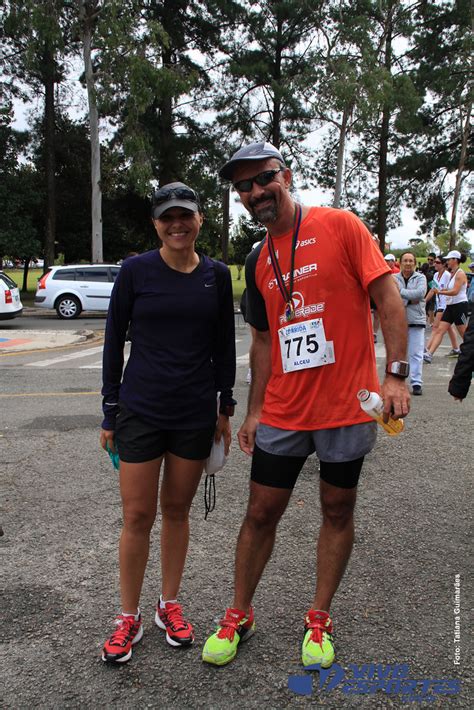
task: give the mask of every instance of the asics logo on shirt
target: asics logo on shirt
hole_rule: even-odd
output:
[[[301,241],[299,240],[297,241],[296,246],[297,249],[300,248],[307,246],[316,244],[316,237],[312,237]]]
[[[316,244],[316,237],[312,237],[304,240],[298,240],[296,244],[296,249]],[[270,257],[271,256],[267,257],[267,265],[271,265],[271,259]],[[275,251],[277,260],[279,259],[278,249],[276,252]]]

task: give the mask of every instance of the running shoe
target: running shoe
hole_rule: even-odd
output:
[[[457,358],[461,353],[460,354],[460,349],[451,349],[451,351],[445,356],[448,357],[453,358]]]
[[[143,629],[141,621],[141,614],[137,620],[132,616],[119,615],[115,620],[116,629],[105,643],[102,652],[102,661],[112,663],[123,663],[129,660],[132,655],[132,646],[139,642],[143,635]]]
[[[194,641],[194,635],[193,626],[184,619],[181,605],[175,602],[165,602],[165,608],[160,608],[160,602],[156,607],[155,622],[158,627],[166,632],[166,641],[171,645],[175,647],[191,645]]]
[[[424,363],[431,364],[432,362],[433,355],[428,351],[426,351],[423,356]]]
[[[224,618],[220,620],[219,625],[215,633],[208,638],[203,648],[202,657],[203,661],[220,666],[227,664],[235,658],[239,642],[249,639],[253,634],[255,630],[255,625],[253,608],[251,607],[248,616],[242,611],[238,609],[230,608],[226,610]]]
[[[416,396],[421,396],[422,394],[422,389],[421,385],[415,384],[412,388],[412,394]]]
[[[305,634],[302,646],[302,662],[304,666],[308,666],[318,664],[323,668],[329,668],[335,660],[335,654],[332,635],[333,629],[332,621],[328,613],[324,611],[310,609],[305,616]]]

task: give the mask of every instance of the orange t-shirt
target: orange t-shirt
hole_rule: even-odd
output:
[[[272,362],[271,375],[266,388],[261,423],[288,430],[313,430],[346,426],[371,420],[361,409],[356,395],[359,389],[379,390],[372,331],[368,285],[379,276],[391,272],[371,234],[355,215],[346,211],[323,207],[311,208],[301,223],[295,255],[293,295],[296,317],[289,322],[284,318],[285,303],[277,282],[271,261],[267,237],[249,256],[246,263],[247,321],[259,331],[270,330],[272,341]],[[332,343],[334,363],[284,373],[282,361],[284,357],[278,331],[283,327],[322,318],[326,342]],[[291,264],[292,232],[272,239],[279,265],[288,290]]]

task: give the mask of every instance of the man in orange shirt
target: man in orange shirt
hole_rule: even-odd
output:
[[[301,468],[310,454],[316,452],[320,461],[320,494],[322,517],[317,556],[317,587],[312,605],[306,615],[302,657],[304,666],[316,664],[329,668],[335,658],[329,609],[350,556],[354,534],[353,514],[359,477],[365,455],[375,446],[376,424],[361,410],[356,396],[359,389],[382,390],[385,416],[405,417],[409,410],[409,394],[404,380],[409,370],[406,360],[407,328],[403,305],[392,275],[369,231],[353,213],[329,208],[306,207],[295,203],[290,192],[292,175],[278,150],[269,143],[255,143],[241,148],[220,171],[221,177],[231,180],[243,203],[252,216],[267,228],[267,236],[249,255],[246,262],[247,320],[252,327],[251,366],[252,376],[247,415],[238,435],[241,449],[252,457],[249,505],[237,542],[234,601],[203,649],[203,661],[222,666],[235,658],[239,642],[249,637],[255,629],[252,598],[273,548],[277,525],[286,508]],[[387,353],[387,374],[381,388],[377,376],[368,297],[374,300],[380,316]]]

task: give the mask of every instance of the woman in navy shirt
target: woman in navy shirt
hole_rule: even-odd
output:
[[[120,459],[120,486],[123,508],[123,526],[120,542],[120,578],[122,613],[116,618],[116,630],[104,644],[102,660],[121,664],[131,658],[133,645],[141,639],[143,632],[138,604],[148,555],[150,532],[156,516],[160,473],[163,468],[160,493],[162,592],[156,609],[155,622],[166,634],[166,640],[173,646],[189,646],[194,640],[193,626],[185,619],[177,599],[189,541],[189,511],[214,439],[224,438],[226,453],[230,445],[231,433],[229,420],[235,404],[231,393],[235,378],[235,345],[233,300],[230,271],[225,265],[196,252],[195,245],[203,219],[196,192],[178,181],[155,191],[152,218],[161,244],[160,248],[128,259],[123,263],[112,293],[106,327],[103,363],[103,405],[104,417],[100,439],[102,446],[118,452]],[[128,328],[132,339],[130,356],[124,370],[124,346]]]

